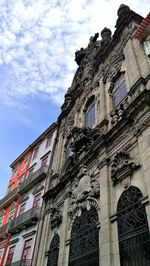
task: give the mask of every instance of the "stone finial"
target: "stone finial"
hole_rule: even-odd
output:
[[[111,34],[112,34],[110,29],[105,27],[101,32],[101,35],[102,39],[111,39]]]
[[[129,6],[125,5],[126,4],[121,4],[117,12],[118,17],[119,17],[125,14],[130,10]]]

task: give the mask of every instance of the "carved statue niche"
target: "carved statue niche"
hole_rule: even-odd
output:
[[[88,197],[96,197],[100,195],[100,187],[98,182],[93,174],[90,175],[87,170],[87,168],[85,165],[81,165],[80,168],[79,173],[76,179],[75,180],[74,185],[72,188],[71,205],[74,207],[79,204],[77,203],[81,203]]]
[[[52,229],[59,226],[62,221],[62,214],[58,207],[52,205],[51,201],[49,199],[46,204],[45,215],[49,213],[50,213],[50,219],[51,227]]]
[[[111,163],[111,178],[113,182],[113,184],[114,186],[117,182],[122,180],[127,177],[132,175],[133,171],[139,167],[140,166],[139,163],[135,163],[133,158],[131,158],[129,153],[126,151],[124,150],[117,152]]]

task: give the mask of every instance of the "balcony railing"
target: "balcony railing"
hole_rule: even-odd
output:
[[[15,189],[10,192],[0,200],[0,206],[1,208],[13,201],[15,198],[16,197],[17,197],[18,188]]]
[[[31,226],[36,223],[40,216],[40,207],[34,207],[30,209],[24,213],[20,215],[10,222],[8,232],[12,234],[14,234],[22,230],[27,227]]]
[[[0,228],[0,241],[6,238],[8,233],[8,228],[9,224],[6,224],[1,227]]]
[[[22,260],[14,262],[8,263],[10,264],[5,264],[5,266],[30,266],[31,264],[31,260],[25,259],[27,260]]]
[[[18,189],[19,193],[21,193],[25,192],[30,188],[43,179],[46,175],[48,171],[48,166],[44,165],[46,166],[43,166],[30,176],[22,183],[21,184]]]

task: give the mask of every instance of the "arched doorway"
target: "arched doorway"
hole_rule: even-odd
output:
[[[91,210],[83,209],[82,212],[81,216],[75,218],[72,229],[71,234],[70,252],[69,257],[69,266],[99,266],[99,234],[98,223],[99,225],[98,215],[96,210],[92,205],[90,209]]]
[[[120,260],[121,266],[150,266],[150,257],[149,253],[150,247],[150,238],[146,212],[145,208],[141,202],[142,195],[141,191],[137,187],[131,186],[129,189],[123,192],[119,200],[117,208],[118,226],[119,247],[120,251]]]
[[[47,266],[57,266],[58,260],[59,249],[60,239],[58,234],[55,234],[51,242],[50,247],[48,254],[48,259]]]

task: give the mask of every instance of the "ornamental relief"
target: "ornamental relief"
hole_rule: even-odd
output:
[[[71,198],[71,211],[84,202],[87,198],[91,197],[95,197],[95,198],[100,196],[100,186],[98,182],[96,177],[92,174],[90,174],[85,165],[81,165],[80,168],[79,172],[72,187]]]
[[[46,202],[45,215],[50,214],[50,221],[51,227],[52,229],[56,227],[59,227],[60,223],[61,225],[62,219],[62,213],[60,209],[56,206],[53,205],[51,201],[52,200],[49,200]]]
[[[135,161],[126,150],[122,150],[118,152],[117,152],[113,159],[112,158],[111,165],[111,178],[113,182],[113,185],[117,184],[120,180],[121,181],[126,178],[131,176],[134,170],[136,170],[139,166],[140,168],[140,164]]]

